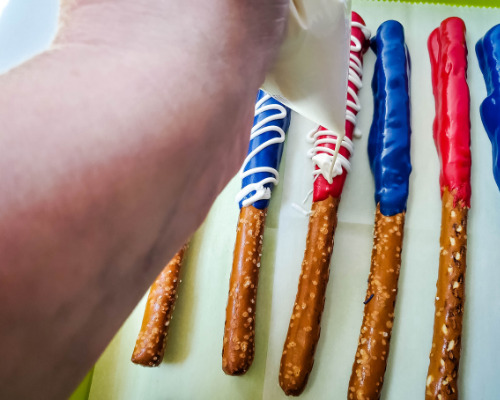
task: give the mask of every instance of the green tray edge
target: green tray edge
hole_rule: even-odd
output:
[[[88,400],[91,386],[94,369],[95,368],[92,368],[76,389],[69,398],[69,400]]]
[[[436,4],[447,5],[465,7],[470,7],[493,8],[500,8],[500,0],[421,0],[417,1],[413,0],[377,0],[379,1],[401,3],[424,4]]]

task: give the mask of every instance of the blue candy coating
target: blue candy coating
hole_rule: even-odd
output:
[[[244,170],[245,171],[258,167],[270,167],[278,170],[283,151],[284,143],[277,143],[269,146],[264,149],[249,161]],[[289,108],[285,106],[280,102],[271,97],[262,104],[262,106],[271,105],[279,105],[285,108],[287,114],[285,118],[271,121],[263,125],[263,127],[273,126],[277,126],[287,132],[290,122],[291,112]],[[271,139],[280,137],[279,132],[271,131],[262,134],[250,140],[248,154],[249,154],[255,149],[263,143]],[[242,179],[242,189],[250,184],[257,183],[266,178],[275,176],[273,174],[265,172],[261,172],[252,174]],[[255,126],[261,121],[269,116],[279,114],[279,111],[273,109],[261,113],[255,116],[253,125]],[[270,200],[260,200],[253,203],[254,207],[262,210],[267,208]],[[257,102],[267,95],[264,91],[259,90],[256,101]],[[251,197],[256,192],[251,192],[238,203],[241,209],[243,201]],[[264,186],[272,190],[274,185],[272,184],[265,184]]]
[[[500,142],[500,25],[496,25],[487,32],[484,37],[479,40],[476,45],[476,52],[481,70],[483,74],[487,90],[487,96],[480,106],[480,113],[483,124],[492,144],[493,158],[493,174],[498,187],[500,188],[500,156],[499,152]]]
[[[410,57],[405,43],[403,26],[398,22],[391,20],[385,22],[378,28],[376,36],[372,39],[371,46],[377,57],[372,84],[374,100],[374,113],[368,141],[368,152],[371,168],[375,181],[375,201],[380,204],[380,210],[383,215],[390,216],[397,214],[406,210],[409,187],[409,177],[411,172],[410,151],[410,139],[411,135],[410,118],[410,100],[409,91]]]

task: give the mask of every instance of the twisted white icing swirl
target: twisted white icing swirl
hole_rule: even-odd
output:
[[[321,174],[326,179],[329,184],[333,183],[333,178],[342,174],[343,168],[349,173],[351,166],[348,158],[339,153],[340,148],[345,147],[351,156],[354,150],[352,140],[345,136],[345,132],[339,133],[328,130],[320,131],[316,128],[307,134],[307,138],[309,142],[314,143],[313,147],[308,151],[308,155],[318,168],[313,171],[315,178]],[[348,76],[348,81],[354,85],[358,92],[362,86],[362,63],[357,53],[362,50],[362,45],[359,39],[351,34],[350,56]],[[356,127],[356,116],[361,108],[359,98],[356,92],[352,87],[348,85],[347,91],[351,96],[353,100],[347,99],[347,106],[353,109],[346,108],[346,120],[351,122],[354,126],[354,130],[353,134],[356,138],[361,136],[359,131]],[[352,21],[351,27],[360,28],[366,39],[370,38],[371,33],[365,26],[358,22]],[[321,145],[325,144],[335,144],[335,151]],[[320,136],[324,138],[319,139]]]
[[[240,190],[236,197],[236,201],[239,202],[249,194],[255,192],[252,196],[242,202],[243,207],[249,206],[260,200],[267,200],[271,198],[271,191],[269,187],[265,187],[266,184],[272,184],[277,185],[279,181],[279,174],[276,168],[268,167],[257,167],[244,171],[251,159],[264,149],[272,145],[285,142],[285,132],[281,127],[274,125],[263,127],[270,122],[286,118],[287,114],[286,108],[279,104],[272,104],[262,105],[272,97],[270,95],[266,95],[255,104],[255,117],[266,111],[275,110],[278,112],[263,119],[253,126],[250,137],[251,140],[265,133],[274,131],[279,134],[279,137],[275,137],[268,140],[261,144],[250,152],[245,159],[241,168],[239,176],[242,180],[250,175],[258,173],[269,173],[274,175],[263,179],[258,182],[248,184]]]

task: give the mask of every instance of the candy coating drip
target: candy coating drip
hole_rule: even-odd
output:
[[[410,119],[410,103],[409,90],[410,60],[404,37],[404,31],[402,26],[399,22],[390,20],[382,24],[378,29],[376,36],[372,41],[372,48],[377,56],[372,84],[374,99],[374,114],[368,142],[368,153],[371,167],[375,180],[375,201],[380,204],[380,212],[386,216],[391,216],[405,211],[409,186],[409,176],[411,172],[410,153],[410,138],[411,134]]]
[[[455,204],[461,200],[469,208],[471,195],[470,178],[471,159],[470,150],[470,100],[469,91],[466,80],[467,76],[467,50],[465,38],[465,23],[459,18],[453,17],[445,20],[431,34],[428,40],[428,47],[431,63],[433,90],[436,108],[436,115],[433,126],[434,138],[441,165],[440,179],[441,195],[446,187],[454,195]]]
[[[356,13],[352,11],[350,58],[346,113],[345,136],[339,133],[329,131],[322,127],[310,133],[310,139],[315,145],[309,154],[315,164],[315,177],[313,196],[313,202],[324,200],[330,196],[335,198],[340,197],[350,165],[349,160],[353,150],[352,143],[353,134],[355,137],[356,116],[361,107],[359,103],[358,93],[362,86],[362,58],[369,45],[370,31],[366,28],[363,19]],[[341,141],[341,148],[336,152],[336,142]],[[331,165],[335,156],[336,160],[335,165]]]
[[[252,205],[256,208],[262,210],[267,208],[271,197],[271,191],[274,185],[278,183],[279,176],[278,169],[281,159],[286,132],[290,123],[291,110],[264,92],[260,90],[256,101],[254,123],[251,132],[248,154],[243,163],[240,175],[242,182],[242,188],[236,197],[240,208]]]
[[[482,121],[486,131],[492,144],[493,156],[493,175],[500,190],[500,154],[499,150],[500,144],[500,25],[496,25],[487,32],[484,37],[477,42],[476,47],[476,52],[481,70],[483,74],[487,89],[487,96],[480,106],[480,112]]]

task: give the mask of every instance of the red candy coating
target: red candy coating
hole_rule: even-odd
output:
[[[325,200],[329,196],[336,198],[340,197],[347,176],[347,172],[343,167],[343,173],[333,178],[332,184],[329,184],[325,178],[321,175],[318,176],[314,183],[313,202]],[[361,51],[353,52],[362,62],[363,58],[363,55],[369,47],[369,39],[366,39],[362,30],[357,27],[352,27],[351,31],[351,35],[357,38],[361,44]],[[345,123],[346,137],[352,139],[355,127],[353,123],[347,120]],[[356,13],[352,11],[352,21],[365,25],[364,20]],[[342,146],[338,152],[348,159],[350,155],[349,151]],[[322,144],[322,146],[335,150],[335,144]],[[357,93],[358,89],[351,81],[347,84]],[[352,111],[355,115],[358,112],[347,105],[347,109]],[[354,101],[350,93],[347,93],[347,99],[353,101]],[[320,136],[319,139],[325,138],[327,136]],[[326,130],[326,129],[320,126],[320,130]]]
[[[431,62],[433,91],[435,99],[436,115],[433,126],[433,134],[441,165],[440,178],[441,196],[446,187],[454,196],[454,206],[461,201],[470,208],[471,187],[470,182],[471,156],[470,151],[470,97],[467,82],[467,50],[465,38],[465,23],[459,18],[453,17],[445,20],[431,34],[428,40],[428,48]]]

